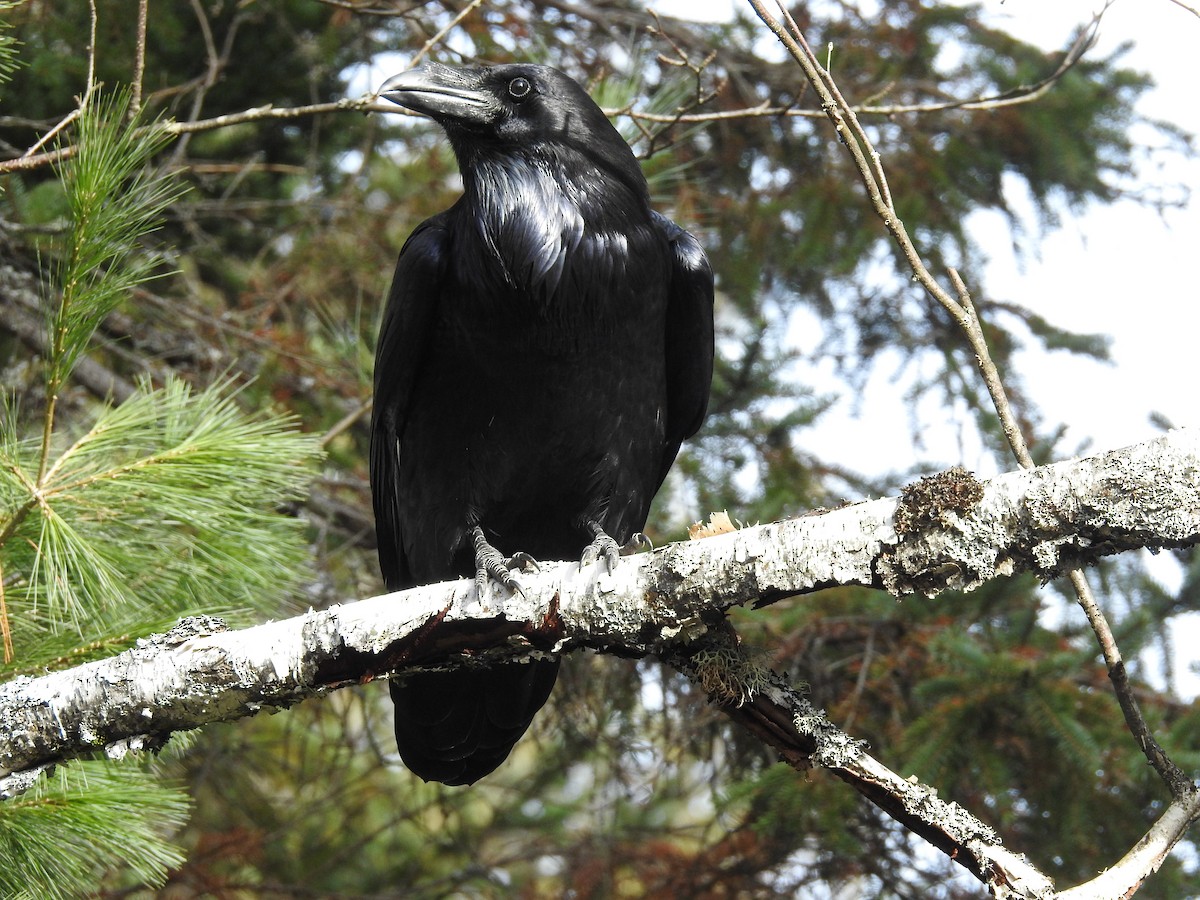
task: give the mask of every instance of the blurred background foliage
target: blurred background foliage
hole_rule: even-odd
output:
[[[787,770],[659,663],[579,655],[568,659],[551,703],[506,765],[471,790],[418,783],[397,762],[384,690],[370,684],[269,718],[211,727],[146,767],[47,787],[121,812],[121,777],[163,788],[146,812],[154,839],[127,839],[71,876],[100,896],[452,896],[975,896],[978,888],[833,778]],[[397,251],[410,229],[456,197],[456,165],[435,128],[423,120],[342,111],[199,130],[154,149],[153,170],[188,187],[164,209],[161,226],[136,236],[163,276],[123,286],[119,305],[98,315],[87,353],[48,404],[55,349],[43,323],[63,294],[50,274],[73,228],[68,189],[50,165],[0,174],[0,372],[10,456],[36,459],[48,408],[63,447],[127,404],[225,410],[229,451],[191,484],[226,484],[219,502],[254,502],[304,529],[271,522],[224,545],[274,545],[222,569],[176,605],[130,602],[58,628],[12,605],[13,674],[119,647],[183,611],[207,611],[234,572],[275,589],[225,594],[256,618],[379,593],[365,463],[374,331]],[[878,434],[878,471],[864,475],[804,449],[828,406],[854,396],[883,353],[921,367],[910,401],[936,397],[1010,467],[1000,432],[951,321],[908,280],[822,117],[773,114],[694,121],[616,120],[643,159],[657,205],[700,236],[718,275],[719,356],[710,417],[657,503],[650,533],[657,543],[681,537],[686,522],[725,508],[739,521],[767,521],[897,488],[917,474],[891,462],[889,434]],[[936,602],[844,588],[734,616],[740,632],[888,765],[925,780],[990,823],[1065,885],[1092,876],[1134,843],[1166,799],[1125,730],[1091,639],[1056,586],[1017,577]],[[461,12],[461,22],[427,48],[432,59],[549,62],[587,83],[606,108],[658,114],[728,112],[761,106],[816,110],[800,74],[748,14],[723,25],[660,19],[632,0],[486,0],[474,8],[447,0],[150,0],[143,117],[195,121],[269,104],[284,108],[337,100],[403,68]],[[1149,80],[1112,58],[1085,56],[1034,103],[979,109],[948,105],[1040,82],[1063,60],[984,25],[977,7],[903,0],[886,6],[850,0],[792,6],[813,47],[833,44],[842,93],[885,111],[861,115],[884,156],[893,197],[934,272],[982,258],[963,222],[975,210],[1000,210],[1025,250],[1065,212],[1125,196],[1134,178],[1136,102]],[[18,59],[0,88],[0,158],[16,159],[69,112],[87,84],[88,5],[73,0],[30,0],[5,7],[0,61]],[[1104,358],[1104,337],[1069,333],[974,284],[989,338],[1039,462],[1057,456],[1058,423],[1041,421],[1036,394],[1006,363],[1023,341]],[[1168,594],[1129,559],[1108,566],[1101,577],[1128,659],[1162,660],[1170,618],[1196,608],[1200,568],[1193,554],[1179,554],[1187,573],[1181,592]],[[1200,714],[1149,664],[1135,666],[1141,698],[1168,751],[1195,772]],[[115,88],[135,77],[136,0],[97,0],[96,80]],[[836,360],[846,395],[817,395],[793,376],[800,322],[821,329],[814,354]],[[280,464],[311,467],[318,441],[325,454],[302,501],[295,477],[274,477],[237,434],[275,434]],[[1195,849],[1173,856],[1143,895],[1186,896]],[[8,597],[17,597],[35,539],[0,549]],[[129,541],[128,560],[173,524],[138,514],[142,538],[101,529],[90,540]],[[1033,227],[1009,207],[1013,178],[1035,203]],[[1190,153],[1188,137],[1160,121],[1153,133]],[[5,517],[19,506],[19,492],[2,496]],[[21,801],[39,816],[42,793]]]

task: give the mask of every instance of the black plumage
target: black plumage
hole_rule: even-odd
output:
[[[515,583],[495,548],[548,560],[577,557],[586,548],[604,564],[643,527],[654,496],[684,440],[698,429],[706,413],[713,360],[713,275],[696,239],[650,208],[647,185],[633,152],[582,88],[560,71],[536,65],[459,68],[431,65],[389,79],[379,96],[436,119],[448,134],[463,176],[463,195],[451,208],[419,225],[401,249],[378,341],[370,464],[381,567],[389,590],[472,575]],[[392,684],[398,746],[408,767],[427,780],[469,784],[499,766],[549,695],[559,666],[556,660],[422,675]]]

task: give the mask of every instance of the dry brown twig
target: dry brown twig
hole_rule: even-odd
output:
[[[383,5],[374,5],[368,1],[360,3],[349,0],[319,0],[317,1],[331,7],[348,11],[354,14],[384,18],[397,18],[407,16],[427,5],[432,0],[419,0],[411,5],[405,6],[396,5],[391,7]]]
[[[148,19],[148,6],[149,0],[138,0],[138,11],[136,33],[134,71],[130,103],[127,115],[129,121],[134,121],[141,109],[146,56],[146,50]]]
[[[438,44],[471,13],[481,5],[484,0],[472,0],[447,23],[447,24],[428,39],[413,58],[411,64],[415,66]]]
[[[685,48],[672,38],[669,30],[663,28],[659,14],[653,10],[648,11],[655,24],[646,27],[649,33],[669,44],[674,52],[673,57],[660,52],[656,58],[663,65],[691,72],[694,79],[694,90],[692,98],[684,105],[679,106],[674,113],[663,115],[640,113],[634,109],[631,104],[620,110],[604,110],[612,118],[628,116],[645,141],[645,149],[639,152],[639,158],[648,158],[674,144],[674,140],[660,142],[660,137],[670,134],[673,127],[681,122],[695,110],[714,99],[724,87],[726,79],[718,78],[713,86],[706,88],[704,82],[707,69],[717,56],[717,50],[712,50],[699,62],[695,62]],[[663,126],[651,129],[647,123]]]
[[[205,71],[193,84],[192,102],[187,121],[194,122],[200,119],[202,108],[208,93],[217,82],[228,61],[232,49],[234,38],[239,29],[240,17],[235,15],[226,34],[225,46],[222,51],[218,51],[208,16],[200,0],[190,0],[190,4],[203,40],[205,51]],[[189,144],[191,132],[181,132],[181,137],[172,150],[170,159],[171,165],[180,165],[184,159]]]
[[[785,5],[779,3],[781,19],[777,19],[760,0],[748,0],[758,15],[786,48],[820,96],[823,110],[852,158],[873,207],[900,248],[916,280],[937,303],[950,314],[967,339],[1018,465],[1027,469],[1034,466],[1024,435],[1009,403],[1003,382],[990,353],[975,305],[961,276],[953,267],[947,271],[955,295],[945,290],[927,269],[893,205],[880,156],[829,72],[821,65]],[[1075,569],[1068,576],[1100,646],[1115,693],[1129,729],[1145,756],[1173,795],[1172,804],[1146,836],[1124,859],[1100,878],[1060,895],[1075,900],[1092,897],[1127,896],[1152,872],[1200,814],[1200,790],[1170,758],[1154,738],[1130,687],[1121,654],[1106,618],[1081,570]],[[1092,43],[1103,9],[1080,35],[1074,47],[1080,54]]]
[[[179,135],[212,130],[249,122],[297,119],[343,111],[374,112],[393,112],[392,108],[377,103],[374,95],[364,95],[359,97],[295,107],[278,107],[268,104],[239,112],[225,114],[209,118],[183,122],[167,122],[144,127],[148,129],[159,129],[168,134]],[[73,157],[78,149],[74,145],[68,145],[58,149],[8,160],[0,161],[0,174],[16,171],[28,170],[56,164]]]
[[[1200,9],[1192,6],[1179,0],[1169,0],[1174,4],[1200,18]]]
[[[205,96],[228,61],[236,26],[232,26],[222,48],[217,48],[202,5],[191,0],[205,46],[206,64],[204,73],[191,83],[155,91],[154,98],[186,91],[196,91],[187,120],[162,124],[167,133],[185,136],[173,149],[173,161],[179,163],[186,148],[188,134],[252,122],[303,118],[350,110],[406,114],[398,109],[376,105],[371,95],[294,107],[276,107],[270,104],[201,119],[200,113]],[[656,24],[651,29],[672,46],[675,56],[659,58],[665,64],[690,70],[697,77],[697,97],[685,108],[669,114],[643,112],[630,107],[604,110],[610,117],[629,116],[650,140],[662,130],[647,129],[646,124],[668,126],[760,118],[815,118],[827,115],[821,110],[764,104],[735,110],[695,111],[718,94],[724,82],[703,90],[700,77],[713,58],[696,63],[662,25],[659,17],[652,13]],[[1094,29],[1082,33],[1053,72],[1033,85],[1023,85],[1006,92],[972,99],[916,104],[867,104],[849,108],[859,115],[882,116],[930,113],[957,109],[970,110],[992,109],[1036,101],[1078,62],[1090,44]],[[95,0],[89,0],[92,16],[87,85],[79,104],[18,157],[0,161],[0,174],[37,169],[70,159],[76,153],[73,144],[47,151],[43,149],[79,117],[95,89]],[[361,15],[392,17],[408,16],[428,3],[418,3],[400,8],[339,0],[319,1]],[[138,36],[131,110],[140,108],[145,55],[146,0],[139,0]],[[473,0],[425,43],[412,62],[418,63],[484,0]]]
[[[87,48],[87,70],[85,90],[76,107],[66,115],[23,153],[18,162],[38,158],[43,155],[38,152],[79,117],[88,107],[95,89],[95,62],[97,23],[97,12],[94,0],[89,0],[89,40]],[[5,170],[0,168],[0,174]]]

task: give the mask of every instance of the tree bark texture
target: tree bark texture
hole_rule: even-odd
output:
[[[22,676],[0,686],[0,797],[19,793],[40,767],[103,749],[113,755],[133,746],[155,747],[173,732],[289,706],[311,695],[408,669],[470,665],[585,647],[625,655],[678,654],[723,625],[723,611],[734,604],[766,604],[833,585],[866,584],[900,595],[973,588],[997,576],[1029,571],[1048,579],[1062,570],[1128,549],[1187,546],[1200,540],[1200,431],[1176,430],[1160,438],[1113,452],[1002,475],[983,484],[959,469],[920,480],[897,498],[861,502],[837,509],[666,547],[625,560],[614,572],[562,562],[526,579],[526,599],[493,585],[482,599],[468,580],[433,585],[347,604],[238,631],[226,631],[219,620],[191,619],[112,658],[37,677]]]

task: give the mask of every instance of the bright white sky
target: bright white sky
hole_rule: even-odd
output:
[[[1146,416],[1155,410],[1176,425],[1200,425],[1193,367],[1200,329],[1200,285],[1195,268],[1200,257],[1200,196],[1195,196],[1185,209],[1169,210],[1163,215],[1131,201],[1093,208],[1064,221],[1064,227],[1046,236],[1038,259],[1021,268],[1007,250],[1003,224],[979,217],[977,235],[996,234],[987,244],[992,257],[983,274],[992,296],[1013,299],[1067,328],[1112,335],[1113,367],[1086,362],[1064,354],[1027,353],[1020,363],[1028,387],[1050,422],[1068,422],[1072,443],[1092,440],[1099,450],[1120,446],[1158,434]],[[1134,41],[1124,65],[1150,74],[1158,85],[1144,96],[1140,109],[1145,115],[1171,121],[1192,134],[1200,134],[1200,108],[1195,89],[1195,47],[1200,38],[1200,18],[1168,0],[1117,0],[1103,16],[1097,52],[1109,52],[1124,41]],[[1086,20],[1099,4],[1094,0],[1010,0],[985,4],[996,9],[996,20],[1018,36],[1049,47],[1061,46],[1074,24]],[[1139,180],[1151,193],[1157,185],[1185,184],[1200,191],[1200,161],[1165,152],[1142,168]]]
[[[1028,391],[1049,424],[1068,423],[1066,450],[1082,452],[1121,446],[1158,435],[1148,416],[1155,411],[1177,425],[1200,425],[1192,361],[1200,331],[1200,289],[1195,268],[1200,258],[1200,198],[1186,208],[1159,213],[1131,201],[1087,209],[1079,216],[1064,215],[1062,227],[1032,242],[1037,255],[1019,261],[1013,253],[1007,223],[998,215],[976,214],[970,226],[989,256],[962,273],[976,293],[1019,303],[1066,329],[1111,335],[1113,365],[1030,349],[1017,360]],[[801,368],[800,377],[819,391],[846,395],[805,438],[811,452],[870,475],[923,463],[940,466],[961,463],[986,475],[997,470],[997,464],[982,453],[970,430],[948,420],[946,411],[933,402],[917,413],[918,439],[913,437],[914,422],[902,398],[909,379],[883,364],[861,396],[850,396],[834,375],[832,363],[815,360]],[[1150,74],[1158,85],[1144,96],[1140,109],[1144,115],[1169,121],[1200,135],[1200,103],[1196,99],[1194,55],[1200,36],[1200,18],[1168,0],[1116,0],[1104,15],[1096,54],[1106,54],[1125,41],[1135,43],[1123,65]],[[1101,0],[987,0],[983,5],[995,25],[1048,50],[1064,48],[1077,25],[1089,21]],[[1144,166],[1134,188],[1192,184],[1200,192],[1200,161],[1165,152]],[[694,18],[721,18],[740,0],[658,0],[653,5],[663,13]],[[809,351],[815,343],[797,339],[800,349]],[[878,146],[886,166],[888,147]]]
[[[1149,159],[1131,187],[1149,192],[1179,184],[1192,186],[1198,193],[1185,208],[1158,213],[1131,200],[1087,209],[1078,215],[1063,215],[1062,226],[1036,242],[1037,254],[1020,261],[1014,255],[1007,225],[999,215],[976,215],[970,224],[989,257],[962,272],[975,292],[1018,303],[1069,330],[1111,335],[1111,365],[1031,348],[1016,360],[1031,400],[1042,410],[1047,424],[1067,423],[1066,453],[1113,449],[1160,434],[1148,417],[1159,412],[1176,426],[1200,426],[1196,368],[1200,349],[1200,161],[1165,152]],[[960,463],[984,475],[1012,466],[984,455],[969,423],[959,423],[934,401],[921,407],[914,418],[902,398],[912,376],[881,364],[861,395],[848,392],[827,360],[813,359],[799,369],[799,378],[819,392],[839,395],[838,404],[804,435],[807,450],[868,475],[900,470],[919,463],[942,467]],[[1107,54],[1126,41],[1134,43],[1122,64],[1151,75],[1157,85],[1144,95],[1139,109],[1145,116],[1167,120],[1200,136],[1200,105],[1196,93],[1195,48],[1200,39],[1200,17],[1170,0],[1115,0],[1104,15],[1095,54]],[[1048,50],[1063,49],[1076,27],[1090,20],[1104,0],[985,0],[983,6],[995,25]],[[1200,658],[1195,651],[1200,622],[1176,620],[1175,686],[1187,697],[1200,693]],[[745,0],[656,0],[653,5],[666,15],[719,19]],[[1170,558],[1147,556],[1158,579],[1177,586],[1181,572]],[[798,348],[811,351],[816,342],[799,338]],[[886,166],[887,146],[878,146]]]

